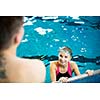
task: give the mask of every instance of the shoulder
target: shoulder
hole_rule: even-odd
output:
[[[59,61],[51,61],[50,64],[50,66],[56,66],[58,62]]]
[[[32,60],[28,59],[24,59],[23,62],[24,67],[23,65],[24,69],[26,66],[26,69],[31,70],[37,71],[38,69],[38,71],[45,70],[45,65],[44,64],[41,60],[35,59]]]
[[[25,79],[28,80],[30,82],[43,82],[45,78],[46,71],[44,63],[40,60],[36,59],[31,60],[29,59],[22,59],[20,60],[22,64],[21,65],[21,71],[23,71],[23,76],[27,78]]]
[[[73,69],[77,67],[77,66],[76,62],[72,61],[70,61],[70,64]]]
[[[50,64],[50,69],[55,69],[57,65],[58,61],[51,61]]]
[[[43,62],[44,61],[42,61],[38,59],[35,59],[30,61],[33,65],[39,66],[42,67],[40,66],[45,66]]]
[[[50,61],[50,64],[55,64],[59,61]]]
[[[24,66],[24,63],[27,67],[27,65],[30,66],[30,65],[35,66],[42,66],[40,65],[45,66],[43,62],[41,60],[37,59],[23,59],[19,58],[19,60]]]
[[[70,65],[71,64],[73,65],[77,63],[73,61],[70,61]]]

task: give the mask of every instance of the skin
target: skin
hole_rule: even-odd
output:
[[[58,64],[59,66],[60,73],[66,73],[68,69],[68,62],[70,62],[71,68],[71,69],[75,74],[76,76],[81,75],[77,65],[74,61],[71,61],[71,55],[69,53],[63,52],[59,52],[58,57],[59,59],[56,61],[51,62],[50,67],[50,71],[51,81],[53,82],[57,82],[56,79],[56,72]],[[62,82],[67,82],[68,77],[67,79],[67,77],[62,77],[58,80]],[[87,74],[91,75],[93,74],[89,71],[87,71]]]
[[[19,31],[16,35],[13,36],[12,41],[13,41],[11,46],[6,50],[5,50],[1,53],[4,55],[5,59],[5,65],[4,65],[5,67],[7,79],[7,82],[12,82],[16,83],[14,82],[21,83],[31,83],[44,82],[46,73],[45,66],[43,62],[39,60],[35,59],[33,60],[20,58],[16,56],[16,49],[20,43],[22,38],[24,34],[24,30],[22,25]]]

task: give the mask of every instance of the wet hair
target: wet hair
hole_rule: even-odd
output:
[[[8,49],[12,42],[12,38],[17,32],[18,34],[18,32],[20,28],[23,24],[23,16],[0,16],[0,51],[7,49]]]
[[[63,46],[65,47],[61,47],[59,50],[60,53],[62,51],[67,52],[72,56],[72,50],[67,46]]]

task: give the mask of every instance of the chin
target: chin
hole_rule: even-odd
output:
[[[63,66],[67,64],[65,63],[61,63],[61,62],[59,63]]]
[[[63,65],[63,66],[67,64],[65,63],[61,65]]]

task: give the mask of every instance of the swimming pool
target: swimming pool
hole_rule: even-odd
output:
[[[21,57],[26,57],[31,58],[29,59],[36,58],[40,59],[45,62],[46,68],[46,78],[45,82],[47,83],[51,82],[50,77],[50,67],[49,65],[50,61],[55,60],[57,59],[58,49],[63,46],[70,46],[73,52],[73,60],[78,64],[80,72],[83,73],[88,69],[92,69],[95,70],[100,69],[100,41],[99,43],[100,35],[100,16],[30,16],[24,18],[25,23],[24,24],[25,34],[22,41],[17,50],[17,55]]]

